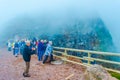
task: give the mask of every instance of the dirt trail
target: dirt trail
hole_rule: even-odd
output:
[[[70,63],[60,65],[56,65],[46,64],[44,66],[40,65],[36,65],[37,63],[37,58],[34,54],[32,57],[30,71],[31,77],[29,78],[24,78],[22,75],[22,74],[24,70],[25,65],[23,64],[25,64],[21,56],[20,56],[17,58],[12,55],[12,52],[8,52],[7,49],[0,49],[0,80],[65,80],[65,78],[72,74],[73,74],[75,75],[68,80],[80,80],[80,76],[83,72],[83,70],[82,72],[83,68],[77,65],[69,64]]]

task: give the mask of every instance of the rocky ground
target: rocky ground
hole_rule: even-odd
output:
[[[65,78],[66,78],[72,74],[74,75],[68,80],[80,80],[80,76],[82,75],[84,71],[83,67],[76,65],[75,65],[68,63],[60,65],[52,65],[48,63],[43,66],[41,65],[36,65],[37,63],[37,58],[34,54],[32,57],[30,71],[31,77],[29,78],[24,78],[22,75],[22,74],[24,70],[25,64],[21,56],[17,57],[17,58],[12,55],[12,52],[8,52],[7,49],[3,48],[5,49],[0,49],[0,80],[65,80]]]

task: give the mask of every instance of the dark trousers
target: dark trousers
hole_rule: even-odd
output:
[[[49,56],[47,55],[44,56],[43,64],[47,61]],[[54,55],[50,54],[50,62],[53,61],[53,56]]]
[[[30,63],[31,62],[25,62],[26,66],[24,73],[27,74],[29,73]]]
[[[13,55],[15,55],[15,49],[13,47]]]
[[[8,51],[11,51],[11,47],[8,47]]]

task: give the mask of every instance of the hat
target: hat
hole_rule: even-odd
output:
[[[28,40],[27,39],[26,44],[31,42]]]

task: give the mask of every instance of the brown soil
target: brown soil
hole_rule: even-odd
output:
[[[83,74],[84,68],[80,66],[69,63],[67,63],[60,65],[52,65],[48,63],[43,66],[44,65],[36,65],[38,61],[37,60],[37,56],[35,55],[32,56],[31,63],[30,71],[31,77],[29,78],[24,78],[22,75],[23,71],[24,73],[25,64],[20,54],[18,58],[17,56],[17,58],[12,55],[12,52],[8,52],[7,49],[0,49],[0,80],[66,80],[64,79],[72,74],[74,74],[74,76],[73,76],[68,80],[80,80],[80,76]]]

